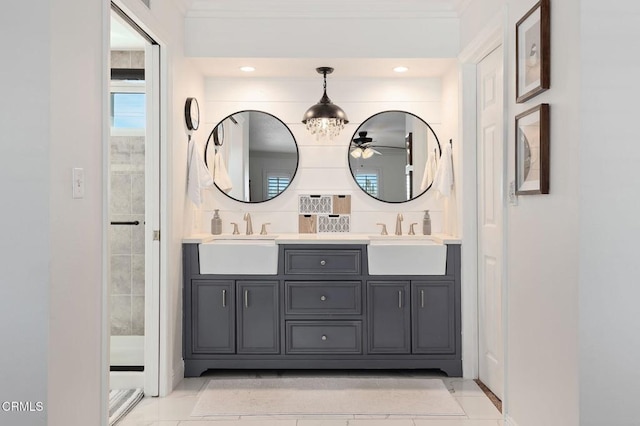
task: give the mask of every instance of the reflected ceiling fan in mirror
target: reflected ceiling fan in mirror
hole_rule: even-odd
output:
[[[374,139],[367,137],[367,131],[362,131],[358,133],[359,137],[352,139],[352,145],[353,149],[351,150],[350,155],[354,158],[362,158],[366,159],[371,157],[375,154],[382,155],[379,151],[375,150],[371,145]]]
[[[402,149],[406,149],[403,147],[384,145],[373,145],[373,138],[367,136],[368,131],[360,131],[357,138],[353,138],[351,145],[352,149],[350,155],[354,158],[361,158],[366,159],[370,158],[374,155],[383,155],[382,153],[374,148]]]

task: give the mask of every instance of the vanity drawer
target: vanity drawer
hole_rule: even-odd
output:
[[[327,353],[336,354],[362,354],[362,343],[361,321],[287,321],[286,326],[286,353],[291,354],[323,354]]]
[[[285,274],[311,274],[315,273],[326,274],[344,274],[359,275],[361,272],[361,251],[356,249],[285,249]]]
[[[285,310],[286,314],[297,315],[318,315],[327,314],[358,315],[362,313],[362,289],[360,281],[285,281]]]

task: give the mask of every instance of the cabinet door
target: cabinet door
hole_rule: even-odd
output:
[[[193,280],[191,298],[191,349],[194,354],[229,353],[235,353],[235,324],[234,285],[233,281]]]
[[[409,281],[374,281],[367,284],[368,353],[410,353],[410,330]]]
[[[454,283],[446,281],[425,282],[412,282],[412,310],[413,314],[412,327],[413,353],[430,354],[455,354],[455,300]]]
[[[275,354],[279,353],[279,285],[278,281],[237,281],[237,290],[238,322],[237,353],[270,354]]]

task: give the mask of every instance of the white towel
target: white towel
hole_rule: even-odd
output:
[[[224,192],[227,193],[231,190],[233,186],[220,152],[216,152],[214,159],[214,177],[213,179],[217,187]]]
[[[421,193],[425,191],[433,181],[436,173],[437,167],[436,157],[435,152],[429,152],[425,166],[425,170],[424,171],[420,189]]]
[[[433,186],[435,189],[438,196],[446,197],[450,196],[453,185],[453,175],[452,152],[450,143],[446,143],[441,156],[434,179]]]
[[[187,188],[187,192],[190,199],[196,206],[200,206],[203,201],[201,190],[205,188],[213,186],[213,180],[200,154],[196,144],[193,138],[190,138],[188,145],[188,165]]]

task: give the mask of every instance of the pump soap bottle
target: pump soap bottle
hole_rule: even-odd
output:
[[[428,210],[425,210],[425,212],[423,220],[423,235],[431,235],[431,221],[430,217],[429,212]]]
[[[211,224],[211,233],[214,235],[220,235],[222,232],[222,221],[219,215],[219,210],[215,208],[213,219],[212,217]]]

